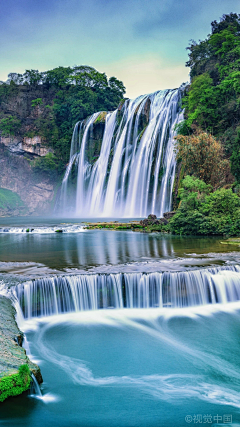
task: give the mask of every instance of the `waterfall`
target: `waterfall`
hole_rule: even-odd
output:
[[[75,276],[66,276],[50,277],[26,282],[16,286],[15,290],[24,318],[47,316],[70,312],[111,308],[141,308],[166,307],[171,308],[232,302],[240,300],[240,267],[236,266],[220,267],[182,272],[156,272],[147,274],[141,273],[95,274],[83,274]]]
[[[72,214],[79,217],[144,217],[151,213],[161,217],[164,212],[171,210],[171,198],[175,173],[174,139],[174,126],[183,119],[180,103],[183,88],[159,91],[149,95],[140,96],[133,100],[126,100],[123,105],[113,112],[106,113],[101,112],[95,113],[84,122],[76,124],[72,138],[69,163],[64,176],[57,208],[62,214]],[[99,148],[93,133],[101,123],[104,127],[100,148]],[[102,121],[104,117],[104,125]]]
[[[34,375],[34,374],[31,373],[32,382],[31,385],[30,394],[31,396],[35,396],[39,398],[43,397],[42,396],[42,393],[38,383]]]

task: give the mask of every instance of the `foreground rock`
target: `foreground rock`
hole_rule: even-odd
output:
[[[11,300],[3,296],[0,296],[0,402],[6,399],[6,397],[18,395],[29,388],[31,381],[30,373],[33,373],[37,379],[38,383],[42,383],[42,378],[40,368],[29,360],[25,350],[22,346],[23,338],[23,333],[19,330],[15,318],[16,311],[12,305]]]
[[[145,219],[140,221],[140,225],[145,226],[143,227],[152,226],[156,226],[167,225],[168,221],[164,218],[157,219],[156,215],[151,214]]]

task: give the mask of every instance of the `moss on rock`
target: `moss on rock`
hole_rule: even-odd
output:
[[[34,363],[29,360],[25,350],[22,346],[23,340],[23,334],[19,329],[15,319],[16,312],[10,299],[0,295],[0,401],[4,401],[7,396],[14,396],[21,393],[29,388],[30,382],[27,378],[29,373],[33,373],[39,383],[42,383],[42,378],[40,368]],[[9,394],[11,389],[12,394]],[[21,366],[27,366],[24,368]]]
[[[28,364],[24,364],[19,367],[18,372],[10,375],[5,376],[1,378],[0,379],[0,402],[2,402],[7,398],[11,396],[16,396],[23,393],[25,391],[29,389],[31,382],[31,373]]]

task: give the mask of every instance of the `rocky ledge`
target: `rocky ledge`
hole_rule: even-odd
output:
[[[147,232],[165,232],[165,233],[169,232],[169,227],[168,225],[169,221],[176,212],[168,212],[163,214],[163,218],[157,218],[156,215],[151,214],[145,219],[138,221],[132,221],[123,223],[118,221],[101,222],[93,223],[87,223],[85,229],[106,229],[123,230],[127,230]]]
[[[36,156],[40,156],[40,157],[44,156],[50,152],[53,152],[53,150],[49,148],[44,145],[40,136],[34,136],[33,138],[23,137],[25,138],[9,136],[9,137],[0,136],[0,144],[2,144],[6,147],[8,151],[15,154],[22,155],[28,154],[34,157]]]
[[[12,304],[11,300],[4,296],[0,296],[0,402],[1,402],[10,396],[14,396],[20,394],[25,391],[30,387],[31,379],[31,373],[33,373],[39,383],[42,383],[42,378],[40,368],[35,364],[29,360],[25,350],[22,346],[23,338],[23,334],[19,329],[15,319],[16,312]]]

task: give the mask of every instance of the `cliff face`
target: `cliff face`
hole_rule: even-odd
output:
[[[31,161],[38,158],[44,159],[47,154],[55,152],[51,147],[51,141],[48,141],[39,131],[43,125],[48,129],[49,125],[52,105],[55,92],[51,88],[47,90],[40,86],[35,87],[10,85],[7,88],[1,87],[2,90],[0,100],[0,119],[1,123],[6,123],[6,130],[0,129],[0,216],[37,215],[46,214],[50,213],[53,205],[54,191],[59,177],[54,179],[50,177],[52,175],[46,172],[38,173],[31,165]],[[37,100],[35,107],[32,103],[34,99]],[[9,126],[9,134],[7,130]]]
[[[34,157],[37,156],[43,157],[44,156],[50,152],[53,152],[53,150],[44,146],[42,142],[42,138],[39,136],[35,136],[31,138],[25,137],[20,137],[10,136],[8,137],[0,136],[0,144],[4,145],[10,152],[21,155],[30,155]]]
[[[27,158],[23,156],[9,152],[3,144],[0,144],[0,216],[36,215],[46,214],[50,213],[53,204],[54,194],[56,187],[56,181],[43,174],[37,174],[33,171]]]

